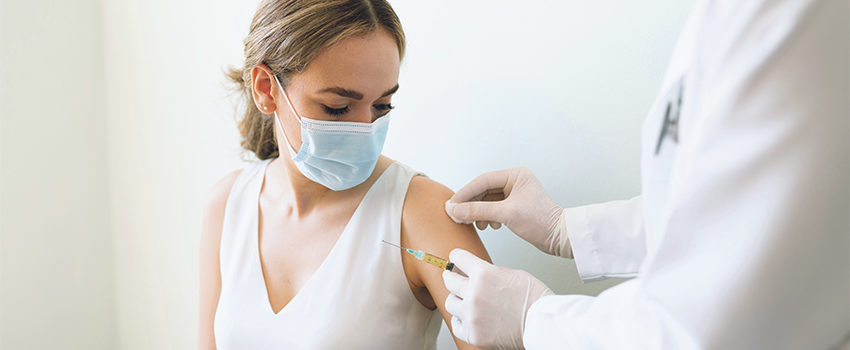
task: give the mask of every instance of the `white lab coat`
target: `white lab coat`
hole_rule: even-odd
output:
[[[584,281],[612,276],[635,277],[594,297],[575,295],[546,296],[530,306],[523,339],[527,349],[826,349],[846,346],[850,335],[850,184],[848,150],[850,79],[848,51],[848,0],[810,1],[728,0],[698,2],[681,35],[659,95],[644,124],[642,154],[642,195],[634,199],[566,209],[567,230],[580,276]],[[658,144],[668,105],[673,113],[677,107],[679,84],[683,93],[676,142],[669,133]]]

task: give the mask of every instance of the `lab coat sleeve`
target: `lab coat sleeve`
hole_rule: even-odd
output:
[[[692,109],[682,119],[678,158],[671,171],[671,194],[662,215],[659,248],[649,251],[639,276],[605,291],[597,297],[570,295],[541,297],[528,311],[523,339],[527,349],[831,349],[846,344],[850,322],[848,254],[850,235],[848,192],[848,118],[848,2],[844,0],[808,1],[708,1],[698,36],[699,44],[686,86],[684,108]]]
[[[610,202],[565,209],[563,214],[567,233],[580,278],[585,281],[589,281],[612,277],[635,277],[645,255],[645,239],[643,225],[643,217],[641,196],[627,200]]]

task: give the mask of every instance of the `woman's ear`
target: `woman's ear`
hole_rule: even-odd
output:
[[[273,91],[276,87],[274,75],[266,65],[261,63],[253,68],[251,72],[252,81],[251,83],[253,100],[259,110],[265,114],[270,114],[274,112],[276,108],[276,105]]]

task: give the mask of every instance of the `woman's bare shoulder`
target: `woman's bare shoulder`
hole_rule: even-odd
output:
[[[414,248],[426,251],[439,256],[448,257],[449,252],[455,248],[463,248],[487,260],[489,257],[476,231],[472,225],[457,224],[445,213],[445,203],[453,194],[452,190],[436,181],[422,176],[415,176],[410,183],[403,210],[402,221],[403,238]]]
[[[241,173],[243,169],[239,169],[231,172],[216,182],[208,192],[205,203],[205,211],[221,211],[223,214],[224,207],[232,187],[235,181]]]
[[[221,228],[223,221],[227,199],[235,181],[241,173],[241,169],[230,172],[214,184],[207,194],[204,204],[203,209],[202,235],[201,239],[205,241],[218,241],[221,234]]]

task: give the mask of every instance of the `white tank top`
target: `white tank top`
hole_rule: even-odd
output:
[[[399,250],[383,243],[381,239],[396,243],[400,241],[402,207],[410,180],[419,173],[398,162],[391,164],[369,189],[326,258],[294,297],[278,314],[274,314],[270,305],[259,257],[258,228],[259,196],[268,160],[246,167],[237,178],[227,200],[220,247],[221,291],[214,324],[215,339],[218,350],[273,349],[433,349],[442,319],[437,311],[427,310],[412,294],[403,270]]]

